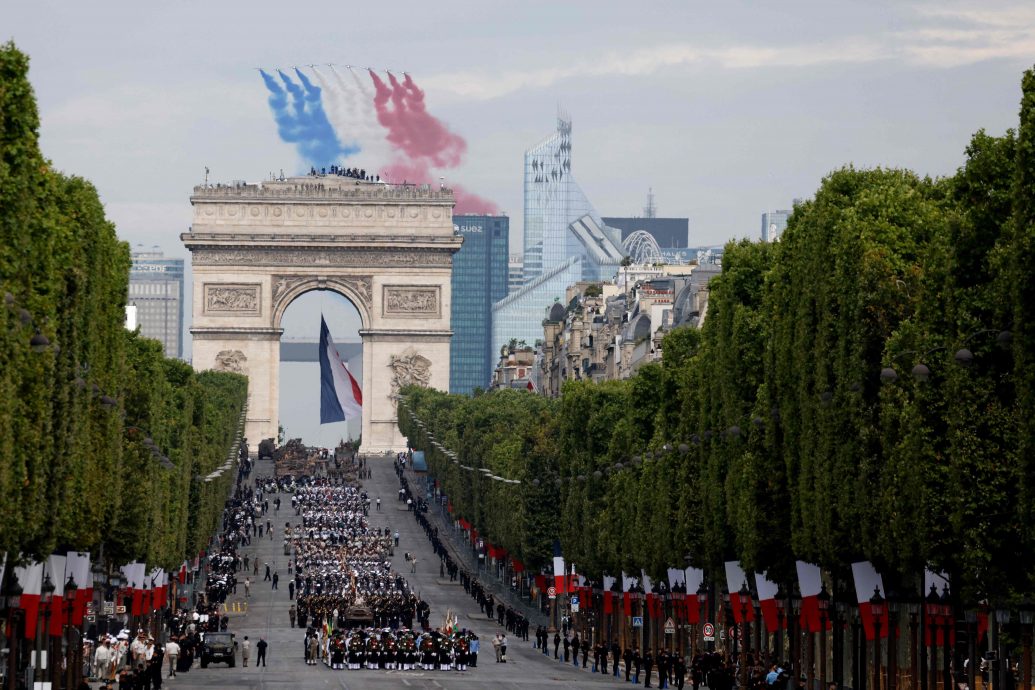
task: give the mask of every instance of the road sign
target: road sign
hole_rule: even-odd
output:
[[[103,601],[103,614],[108,615],[113,615],[115,612],[115,605],[113,601]]]
[[[702,629],[704,641],[711,642],[715,642],[715,629],[712,623],[709,622],[704,624]]]
[[[738,639],[739,635],[738,629],[734,626],[729,628],[728,637],[733,640]]]
[[[580,604],[579,597],[577,596],[570,596],[570,607],[573,612],[578,612]]]
[[[674,634],[676,630],[676,626],[674,620],[670,617],[665,620],[664,626],[664,634]]]
[[[632,627],[638,627],[643,628],[643,616],[633,616],[632,619]]]
[[[548,597],[551,599],[555,599],[556,597],[556,588],[552,586],[550,586],[547,590]]]

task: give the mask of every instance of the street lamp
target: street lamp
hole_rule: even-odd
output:
[[[37,651],[35,668],[37,669],[38,681],[45,681],[42,665],[42,647],[45,642],[49,640],[49,620],[53,594],[56,588],[51,579],[49,573],[47,573],[41,587],[41,591],[40,602],[44,612],[44,617],[41,635],[39,629],[37,632]]]
[[[81,672],[81,663],[78,663],[79,653],[77,653],[70,636],[66,636],[65,672],[66,687],[70,690],[78,685],[76,678],[78,668]],[[66,628],[69,633],[73,631],[79,633],[72,623],[72,614],[78,588],[73,575],[71,573],[64,587],[64,599]],[[77,645],[80,652],[82,647],[80,638]]]
[[[926,598],[925,603],[926,623],[925,628],[929,627],[929,633],[931,652],[928,673],[930,684],[930,690],[937,690],[937,669],[938,647],[935,633],[941,611],[941,600],[936,586],[933,582]]]
[[[964,615],[967,626],[968,649],[967,654],[967,676],[968,688],[975,688],[976,676],[976,626],[978,619],[978,613],[976,609],[969,608],[965,610]]]
[[[820,620],[820,686],[826,687],[827,678],[826,675],[826,662],[827,658],[826,647],[826,631],[829,612],[830,596],[825,587],[825,583],[823,583],[817,598]]]
[[[746,648],[748,637],[747,612],[748,608],[751,604],[751,592],[745,579],[738,593],[738,600],[741,615],[740,619],[741,623],[741,630],[737,646],[739,657],[741,673],[741,688],[747,688],[747,652]]]
[[[775,598],[777,613],[778,624],[774,636],[774,645],[776,649],[776,660],[778,661],[784,658],[784,651],[783,636],[785,613],[785,596],[782,590],[782,586],[778,585],[778,589]]]
[[[895,690],[897,685],[898,645],[897,639],[898,631],[898,615],[900,611],[900,597],[890,590],[887,600],[887,608],[889,620],[888,627],[887,675],[887,690]]]
[[[707,588],[703,579],[702,580],[697,591],[699,614],[699,629],[703,629],[704,624],[708,622],[706,616],[708,609],[708,605],[709,593]],[[710,647],[707,651],[711,651]]]
[[[874,593],[870,600],[870,612],[872,617],[874,633],[873,664],[873,679],[872,690],[881,690],[880,685],[881,643],[881,625],[885,604],[885,599],[881,594],[879,588],[875,586]]]

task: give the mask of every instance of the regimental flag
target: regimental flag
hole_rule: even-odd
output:
[[[16,567],[15,572],[18,582],[22,589],[22,593],[20,597],[20,607],[25,613],[24,631],[26,639],[35,639],[44,572],[44,563],[31,563],[24,567]]]
[[[869,561],[852,563],[852,569],[858,603],[860,607],[860,618],[864,628],[866,639],[871,641],[875,638],[874,617],[871,608],[870,600],[876,591],[880,593],[881,597],[886,599],[886,596],[881,576]],[[881,617],[880,636],[885,638],[888,634],[888,612],[885,604]]]
[[[86,607],[93,597],[93,584],[90,566],[91,565],[89,552],[79,552],[71,551],[66,553],[66,570],[72,577],[77,587],[75,599],[71,615],[70,625],[81,626],[84,618]]]
[[[321,387],[320,406],[320,419],[322,424],[344,421],[362,416],[362,394],[360,386],[348,370],[334,344],[323,316],[321,314],[321,330],[319,352]]]

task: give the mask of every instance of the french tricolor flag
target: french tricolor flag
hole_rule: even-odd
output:
[[[553,566],[555,581],[555,587],[557,594],[564,594],[567,590],[566,583],[567,579],[566,577],[565,562],[563,557],[559,540],[555,539],[553,543]]]
[[[801,596],[801,615],[804,626],[810,632],[820,632],[823,624],[819,606],[819,595],[823,588],[821,570],[817,565],[798,560],[796,566]],[[826,622],[827,630],[831,628],[829,617]]]
[[[878,591],[882,598],[887,598],[881,577],[870,561],[852,563],[852,569],[857,598],[860,608],[860,619],[863,624],[866,639],[872,641],[875,636],[875,622],[870,603],[871,597]],[[889,625],[887,607],[884,606],[881,615],[880,637],[887,637]]]
[[[360,386],[348,370],[334,344],[323,316],[321,314],[321,331],[319,352],[321,387],[320,410],[321,424],[339,422],[362,416],[362,394]]]
[[[66,552],[66,570],[72,577],[77,587],[70,623],[75,626],[82,625],[87,604],[93,599],[93,584],[91,572],[90,552]]]

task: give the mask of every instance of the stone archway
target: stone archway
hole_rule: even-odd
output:
[[[341,294],[356,306],[362,322],[364,403],[361,450],[370,453],[404,449],[405,443],[397,428],[396,405],[398,387],[412,383],[448,390],[452,256],[463,241],[452,232],[452,191],[421,186],[386,186],[335,176],[318,176],[248,185],[196,187],[191,198],[195,218],[190,231],[180,237],[193,256],[193,363],[196,369],[225,369],[249,376],[249,400],[246,436],[253,445],[278,433],[280,323],[288,304],[305,292],[324,288]],[[319,394],[313,391],[313,415],[319,415]]]

